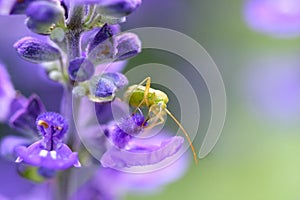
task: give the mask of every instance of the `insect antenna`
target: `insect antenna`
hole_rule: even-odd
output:
[[[185,129],[183,127],[171,112],[166,108],[164,109],[168,115],[172,118],[182,131],[186,137],[188,141],[190,146],[193,153],[193,156],[196,164],[198,164],[198,160],[197,158],[195,149],[189,136]]]

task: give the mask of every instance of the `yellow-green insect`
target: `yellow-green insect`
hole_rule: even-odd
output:
[[[167,95],[163,92],[159,90],[154,89],[150,87],[151,83],[151,79],[152,78],[148,77],[139,84],[130,86],[126,91],[124,95],[125,100],[129,103],[130,106],[136,107],[136,110],[141,107],[148,107],[148,115],[146,121],[151,121],[151,123],[146,127],[151,128],[160,124],[164,123],[164,117],[166,113],[172,118],[182,131],[186,137],[192,150],[195,162],[198,163],[198,161],[194,147],[190,138],[187,132],[171,112],[167,108],[167,104],[169,100]],[[147,84],[143,87],[144,82]]]

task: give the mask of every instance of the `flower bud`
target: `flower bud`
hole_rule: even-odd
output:
[[[103,78],[101,78],[98,82],[96,86],[95,93],[93,94],[97,97],[99,97],[103,98],[113,96],[117,89],[117,88],[113,82],[109,79]]]
[[[21,57],[22,58],[28,61],[35,63],[47,62],[52,61],[58,60],[61,56],[60,51],[56,48],[47,43],[32,37],[25,37],[15,43],[14,46]]]
[[[114,1],[103,2],[102,5],[99,2],[98,11],[101,15],[115,17],[122,17],[126,16],[130,14],[138,8],[141,4],[141,0],[112,0]]]
[[[49,35],[51,33],[51,29],[53,25],[54,24],[51,24],[35,21],[30,18],[28,18],[25,20],[25,24],[29,30],[30,29],[33,32],[38,34],[45,35]]]
[[[113,100],[116,92],[124,87],[128,84],[128,80],[127,79],[123,74],[119,73],[105,73],[100,75],[99,75],[92,78],[89,82],[89,92],[88,96],[91,101],[98,102],[108,102]]]
[[[62,19],[64,15],[64,11],[62,7],[53,2],[45,1],[37,1],[32,3],[27,7],[26,11],[26,15],[33,21],[47,24],[53,24],[57,23],[60,19]]]
[[[116,36],[116,44],[117,42],[116,50],[117,48],[116,59],[119,60],[124,60],[135,56],[139,53],[141,52],[141,42],[137,35],[136,35],[132,33],[126,33]]]

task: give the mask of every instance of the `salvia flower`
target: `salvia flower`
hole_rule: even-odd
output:
[[[14,46],[17,51],[19,55],[19,56],[28,61],[35,63],[47,62],[51,61],[55,61],[61,58],[61,56],[60,51],[56,48],[45,42],[35,38],[31,37],[25,37],[15,43]]]
[[[80,162],[79,162],[77,153],[73,153],[68,146],[63,143],[63,138],[68,129],[68,125],[66,121],[60,114],[51,112],[47,112],[38,116],[36,122],[37,128],[42,136],[41,140],[34,143],[28,147],[22,146],[17,147],[15,150],[18,156],[16,162],[24,162],[31,165],[36,166],[43,167],[51,169],[66,169],[72,166],[79,167],[81,166]]]
[[[111,147],[105,152],[101,159],[102,166],[117,169],[128,168],[136,166],[141,166],[152,165],[160,162],[169,157],[171,157],[178,153],[182,146],[184,141],[183,137],[177,136],[159,141],[160,140],[155,139],[153,145],[148,138],[148,142],[146,142],[142,139],[138,139],[136,136],[143,133],[144,129],[147,125],[144,118],[143,114],[140,112],[136,112],[128,117],[124,118],[117,122],[112,122],[112,124],[108,126],[104,133],[109,139],[111,143]]]

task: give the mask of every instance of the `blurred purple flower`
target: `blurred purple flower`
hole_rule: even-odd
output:
[[[17,199],[17,196],[24,194],[31,190],[34,186],[35,184],[26,180],[19,176],[17,172],[17,164],[13,163],[14,162],[7,161],[2,158],[0,158],[0,175],[2,182],[0,189],[0,198],[1,200],[1,195],[6,198],[9,199]],[[5,183],[3,182],[5,179]]]
[[[275,55],[269,56],[264,55],[264,57],[251,62],[250,68],[245,72],[244,79],[246,85],[242,90],[251,106],[258,114],[261,118],[263,116],[279,122],[288,122],[290,123],[300,118],[300,70],[299,66],[298,55],[292,56],[281,55],[279,56]]]
[[[72,200],[79,200],[83,199],[90,200],[94,199],[113,200],[120,199],[124,196],[129,193],[151,193],[158,192],[162,190],[164,186],[178,179],[183,176],[187,169],[189,161],[187,155],[183,155],[182,157],[170,165],[164,168],[156,170],[150,173],[127,173],[119,171],[114,169],[108,168],[100,168],[96,171],[95,175],[78,189],[78,190],[73,196]]]
[[[248,0],[245,4],[244,11],[245,19],[248,25],[256,31],[268,34],[273,36],[280,37],[294,37],[300,35],[300,0]]]
[[[124,149],[120,149],[116,146],[112,146],[103,156],[101,160],[102,166],[117,169],[128,168],[136,166],[144,166],[156,164],[162,161],[167,158],[171,157],[178,153],[182,146],[184,141],[182,137],[178,136],[174,136],[173,138],[165,139],[160,141],[147,139],[153,143],[147,143],[143,140],[139,139],[132,139],[128,141],[128,143]]]
[[[0,116],[0,122],[6,121],[10,112],[10,106],[12,102],[16,95],[16,93],[14,89],[10,80],[10,78],[6,70],[2,64],[0,64],[0,105],[1,109]]]

